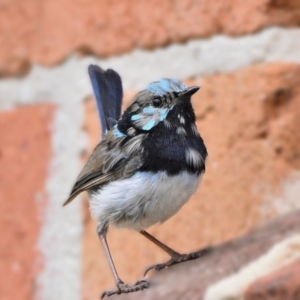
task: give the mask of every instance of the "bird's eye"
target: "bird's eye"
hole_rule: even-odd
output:
[[[159,98],[154,98],[152,101],[154,107],[158,107],[162,104],[162,100]]]

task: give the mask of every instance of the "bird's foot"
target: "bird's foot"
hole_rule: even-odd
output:
[[[167,268],[173,265],[181,263],[187,261],[196,259],[201,257],[205,255],[209,252],[210,252],[212,248],[208,247],[199,251],[190,253],[191,254],[180,254],[176,252],[172,255],[170,260],[166,262],[167,263],[153,265],[149,267],[145,270],[144,276],[151,270],[153,269],[157,271]]]
[[[117,294],[130,293],[146,289],[149,287],[149,282],[148,282],[145,280],[140,280],[135,284],[131,286],[124,283],[125,282],[120,281],[116,283],[117,287],[117,290],[111,291],[106,291],[102,293],[101,299],[107,296],[108,297]]]

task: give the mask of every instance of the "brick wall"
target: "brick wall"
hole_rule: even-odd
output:
[[[100,134],[99,123],[86,68],[91,63],[116,69],[122,76],[125,93],[124,107],[128,105],[133,95],[151,81],[164,77],[176,77],[190,84],[200,85],[201,89],[193,99],[197,117],[197,126],[207,144],[209,155],[207,170],[200,188],[187,205],[174,217],[165,224],[151,228],[151,233],[179,251],[185,252],[220,243],[244,234],[262,223],[299,207],[300,165],[300,4],[299,0],[215,1],[142,1],[134,0],[102,2],[93,0],[77,1],[0,1],[0,223],[3,233],[0,238],[0,299],[73,299],[95,300],[103,290],[113,286],[113,280],[95,231],[95,223],[89,215],[85,194],[65,208],[61,206],[85,160],[99,141]],[[164,254],[135,232],[111,229],[108,237],[114,259],[121,277],[129,283],[140,277],[146,266],[166,259]]]

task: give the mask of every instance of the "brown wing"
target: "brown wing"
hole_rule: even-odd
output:
[[[121,143],[124,138],[120,138],[116,139],[110,131],[101,142],[97,146],[79,175],[68,199],[65,201],[64,206],[71,202],[74,198],[82,192],[97,187],[101,187],[109,182],[117,180],[121,178],[127,178],[132,176],[138,168],[142,165],[140,153],[142,152],[140,148],[141,142],[143,138],[143,135],[141,135],[134,137],[121,147]]]

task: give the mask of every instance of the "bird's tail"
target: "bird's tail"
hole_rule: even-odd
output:
[[[90,77],[96,101],[98,112],[100,119],[102,131],[102,136],[104,136],[117,122],[121,115],[121,110],[123,94],[122,83],[121,79],[119,74],[112,69],[104,70],[100,67],[96,65],[90,65],[88,68],[88,72]]]

